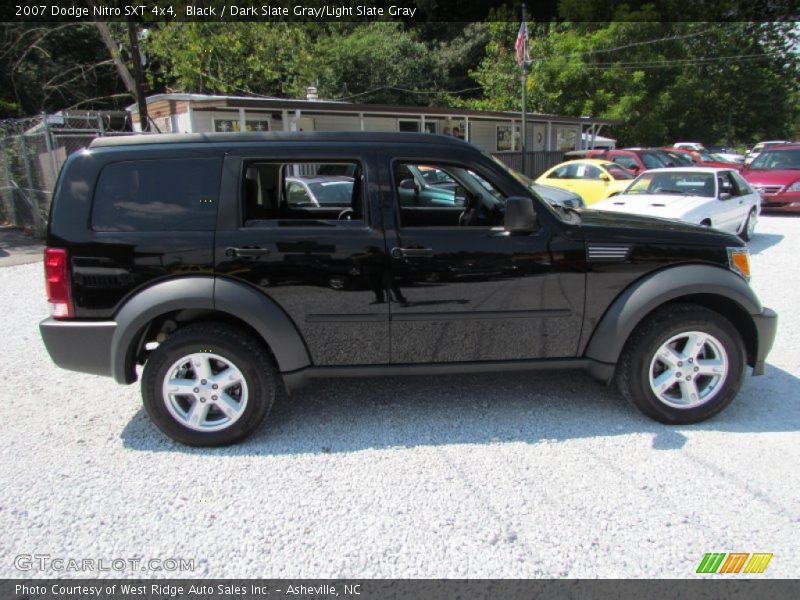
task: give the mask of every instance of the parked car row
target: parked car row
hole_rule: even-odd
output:
[[[677,145],[671,149],[629,149],[586,152],[590,156],[601,155],[608,158],[583,158],[567,161],[545,171],[533,184],[549,189],[558,188],[579,195],[586,206],[600,211],[666,218],[714,228],[738,235],[745,241],[752,239],[762,208],[769,211],[800,212],[800,144],[765,144],[752,163],[741,165],[712,160],[702,160],[706,151]],[[702,158],[698,161],[678,163],[678,158],[668,162],[663,156],[669,152],[680,156],[692,153]],[[542,196],[542,191],[534,188]]]
[[[754,148],[761,150],[753,161],[743,164],[727,162],[717,155],[709,152],[698,143],[680,142],[669,148],[629,148],[617,150],[589,150],[581,152],[582,157],[556,165],[541,175],[535,182],[572,191],[580,195],[588,207],[636,187],[630,180],[652,170],[697,168],[706,173],[716,170],[723,177],[729,177],[728,172],[737,173],[734,187],[746,183],[759,197],[760,206],[769,211],[800,212],[800,143],[767,142]],[[688,182],[682,191],[687,193],[695,189]],[[723,193],[722,186],[717,185],[717,193]]]
[[[673,219],[714,228],[738,235],[747,242],[752,238],[760,211],[759,195],[735,170],[706,167],[688,167],[681,169],[654,169],[639,175],[623,193],[595,204],[592,208],[610,212],[618,212]]]

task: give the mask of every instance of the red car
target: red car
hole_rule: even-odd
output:
[[[795,212],[800,212],[800,143],[772,146],[765,148],[741,173],[745,180],[762,196],[762,209],[766,211]]]
[[[648,169],[665,167],[670,166],[662,157],[657,150],[643,149],[625,149],[619,150],[615,149],[613,150],[590,150],[587,154],[587,158],[594,158],[608,160],[616,163],[630,171],[636,175]]]
[[[687,148],[667,147],[663,150],[689,156],[696,166],[724,168],[742,170],[742,164],[722,160],[704,149],[699,151],[691,150]]]

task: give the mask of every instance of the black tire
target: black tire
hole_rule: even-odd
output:
[[[730,404],[739,391],[745,375],[746,354],[742,338],[730,321],[718,313],[696,304],[670,304],[649,316],[634,331],[626,343],[616,369],[616,381],[621,392],[626,399],[648,417],[666,424],[687,424],[703,421],[717,414]],[[711,335],[721,343],[728,358],[728,374],[721,387],[707,402],[691,408],[676,408],[661,401],[651,389],[649,376],[651,365],[657,350],[672,337],[688,331],[697,331]]]
[[[750,235],[749,230],[751,219],[753,219],[755,215],[755,211],[751,210],[748,215],[747,219],[745,221],[741,232],[739,236],[743,241],[748,242],[752,239],[752,235]]]
[[[261,425],[273,405],[276,392],[276,369],[273,359],[261,343],[245,331],[222,323],[198,323],[183,327],[170,336],[154,351],[145,364],[141,386],[144,405],[151,419],[161,431],[176,441],[193,446],[223,446],[238,442],[250,435]],[[162,390],[162,383],[171,365],[183,357],[194,353],[211,353],[221,356],[235,364],[244,377],[248,391],[248,401],[242,413],[235,422],[226,428],[218,431],[196,431],[184,425],[169,412]]]

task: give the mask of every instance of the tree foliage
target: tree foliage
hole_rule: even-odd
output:
[[[0,23],[0,117],[27,116],[44,111],[55,111],[66,108],[110,107],[119,94],[125,95],[124,86],[117,79],[114,65],[93,24],[72,23],[14,23]]]
[[[796,26],[792,23],[724,23],[664,22],[649,3],[634,11],[621,1],[599,6],[578,0],[559,0],[560,23],[529,23],[531,64],[526,81],[529,110],[544,113],[600,117],[620,121],[607,132],[624,144],[659,144],[690,138],[708,142],[750,142],[758,139],[800,136],[800,73]],[[317,22],[313,23],[189,22],[148,23],[140,41],[150,93],[176,91],[304,98],[307,86],[316,85],[320,97],[370,103],[458,106],[489,109],[520,110],[520,73],[515,61],[514,44],[519,24],[516,10],[506,6],[494,10],[486,23]],[[121,107],[131,102],[111,63],[108,50],[90,24],[3,24],[0,33],[0,116],[23,115],[77,105],[95,108]],[[112,23],[110,29],[128,61],[125,23]],[[684,2],[673,0],[676,11]]]
[[[621,121],[612,134],[626,144],[661,144],[683,139],[730,142],[792,136],[796,118],[800,72],[796,51],[797,35],[791,23],[674,23],[625,21],[608,23],[568,23],[531,25],[530,72],[526,80],[529,109],[537,112],[600,117]],[[514,61],[515,24],[495,22],[485,56],[473,74],[484,90],[484,98],[471,103],[474,107],[519,110],[520,94],[519,70]]]

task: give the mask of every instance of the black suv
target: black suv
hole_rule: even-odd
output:
[[[667,423],[694,423],[716,414],[734,399],[749,364],[760,375],[776,331],[776,313],[762,307],[749,285],[748,250],[736,236],[678,222],[555,207],[543,201],[512,172],[468,143],[444,135],[360,133],[195,134],[103,138],[68,159],[55,189],[44,265],[52,317],[41,323],[41,332],[52,359],[63,368],[114,377],[121,384],[135,383],[139,364],[144,405],[157,426],[174,439],[197,446],[233,443],[254,431],[268,414],[280,381],[290,391],[316,378],[487,372],[578,368],[605,382],[616,381],[624,396],[651,418]],[[425,195],[403,175],[409,171],[444,173],[455,183]]]

